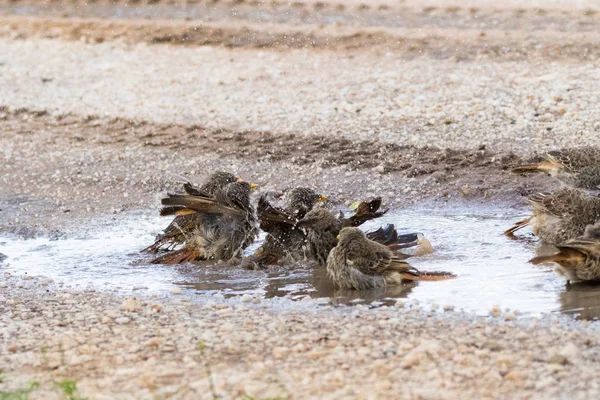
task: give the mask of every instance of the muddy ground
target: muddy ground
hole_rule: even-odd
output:
[[[0,235],[72,237],[94,228],[97,219],[134,210],[155,211],[164,192],[178,189],[183,178],[199,183],[210,170],[228,169],[266,189],[313,185],[339,207],[379,194],[393,209],[523,210],[523,195],[557,187],[557,183],[545,176],[520,177],[506,171],[517,163],[534,161],[550,148],[595,144],[600,131],[597,27],[600,15],[594,2],[537,2],[528,9],[515,2],[500,4],[486,0],[343,2],[216,1],[82,2],[0,0]],[[150,294],[136,310],[121,309],[122,295],[72,292],[44,280],[5,276],[0,283],[0,304],[3,341],[0,345],[1,388],[15,390],[40,380],[42,387],[31,392],[32,398],[61,397],[51,382],[74,378],[87,398],[212,398],[214,393],[223,398],[395,398],[507,398],[561,397],[584,398],[596,397],[598,325],[544,317],[524,327],[515,321],[514,313],[493,322],[460,314],[448,317],[413,311],[355,309],[332,314],[277,313],[277,306],[266,302],[259,311],[218,299],[204,308],[166,297],[155,307]],[[197,343],[207,345],[203,356]],[[352,327],[352,335],[339,327]]]

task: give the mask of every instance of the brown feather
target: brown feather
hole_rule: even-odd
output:
[[[534,216],[530,216],[532,217],[527,218],[516,223],[509,229],[504,232],[505,235],[509,236],[513,236],[514,232],[515,232],[521,229],[530,224],[530,223]]]
[[[521,165],[514,168],[509,172],[519,174],[534,173],[541,172],[550,173],[554,169],[561,166],[560,164],[554,163],[550,161],[543,161],[536,164],[531,164]]]
[[[534,265],[538,265],[545,262],[553,262],[557,263],[566,268],[573,263],[584,259],[585,255],[581,252],[574,249],[566,248],[559,248],[559,253],[551,255],[543,256],[538,256],[528,261]]]

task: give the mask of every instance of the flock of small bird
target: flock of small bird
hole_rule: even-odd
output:
[[[410,256],[402,253],[402,249],[418,245],[422,240],[422,235],[414,233],[399,235],[393,224],[366,233],[358,228],[363,223],[383,216],[388,210],[381,210],[381,198],[360,202],[355,208],[353,215],[346,217],[343,213],[335,214],[325,206],[327,198],[309,188],[302,187],[264,193],[259,198],[256,210],[251,203],[251,192],[257,187],[230,173],[220,171],[212,174],[203,185],[197,187],[188,182],[183,184],[184,193],[169,193],[162,201],[161,216],[176,216],[154,243],[142,251],[157,254],[154,263],[177,264],[195,261],[209,260],[238,264],[247,269],[261,269],[270,266],[309,261],[326,268],[329,277],[338,288],[358,290],[381,287],[406,281],[447,279],[455,277],[451,273],[418,271],[405,260]],[[253,254],[244,257],[244,250],[258,238],[259,228],[266,233],[265,240]],[[273,205],[275,201],[284,203],[281,207]]]
[[[541,172],[552,176],[563,182],[565,186],[551,193],[538,193],[528,197],[528,202],[533,208],[532,216],[517,223],[504,233],[512,237],[515,232],[530,224],[532,232],[544,242],[555,246],[559,250],[555,254],[533,258],[530,262],[537,265],[546,262],[557,263],[556,271],[567,279],[567,285],[572,281],[581,281],[600,280],[600,198],[597,193],[600,188],[600,148],[590,147],[581,147],[548,152],[539,163],[519,166],[513,169],[513,173],[521,174]]]
[[[364,232],[358,228],[363,223],[383,216],[388,210],[381,210],[381,198],[360,202],[351,216],[337,215],[324,205],[328,198],[309,188],[302,187],[264,193],[259,198],[256,210],[251,203],[251,192],[257,187],[230,173],[220,171],[212,174],[203,185],[197,187],[188,182],[183,184],[184,193],[168,194],[162,201],[161,216],[176,216],[169,225],[145,251],[156,254],[155,263],[177,264],[195,261],[209,260],[239,264],[245,269],[262,269],[272,265],[292,264],[311,260],[318,266],[326,267],[329,277],[338,288],[362,290],[418,280],[440,280],[454,278],[453,274],[445,272],[425,272],[417,270],[406,261],[409,255],[402,253],[402,249],[419,244],[422,236],[416,233],[399,235],[392,223],[371,232]],[[566,185],[552,193],[538,193],[528,197],[528,201],[533,208],[532,216],[517,223],[505,232],[509,236],[529,224],[533,233],[544,242],[554,245],[559,250],[554,254],[535,257],[529,262],[536,264],[551,262],[558,264],[556,270],[570,282],[600,280],[600,196],[591,192],[600,189],[600,148],[585,147],[548,152],[542,162],[518,166],[511,171],[518,174],[542,172],[558,179]],[[244,252],[258,237],[259,229],[266,232],[265,240],[253,254],[244,257]],[[272,204],[281,201],[282,207]]]

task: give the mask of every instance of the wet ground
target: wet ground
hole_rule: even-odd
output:
[[[567,288],[563,279],[553,273],[550,266],[534,266],[526,262],[538,251],[552,251],[540,248],[535,239],[525,231],[521,240],[510,240],[501,233],[512,221],[521,219],[523,215],[497,213],[463,214],[439,214],[410,212],[388,216],[363,226],[368,230],[384,223],[392,223],[406,231],[423,232],[437,250],[433,254],[411,258],[410,263],[422,270],[444,270],[458,275],[454,280],[410,284],[369,291],[336,291],[327,278],[325,270],[306,265],[287,266],[264,271],[246,271],[236,266],[205,264],[170,267],[148,263],[150,256],[139,253],[166,224],[166,220],[144,214],[130,214],[125,221],[119,218],[119,224],[104,221],[96,232],[83,237],[71,237],[58,239],[40,238],[25,240],[8,237],[0,239],[0,252],[6,255],[3,270],[16,274],[43,275],[69,287],[114,291],[144,291],[168,293],[179,288],[192,297],[210,295],[229,297],[247,294],[260,298],[286,297],[300,301],[306,297],[323,299],[322,304],[361,304],[371,306],[396,303],[398,298],[406,298],[408,302],[420,302],[426,307],[447,306],[481,315],[487,314],[495,306],[527,315],[562,312],[588,319],[600,318],[600,285],[577,284]]]

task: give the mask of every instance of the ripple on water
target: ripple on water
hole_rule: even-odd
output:
[[[485,315],[495,305],[531,314],[561,312],[578,315],[583,318],[600,318],[600,285],[588,284],[576,284],[566,289],[564,280],[554,274],[550,266],[534,266],[526,262],[535,254],[538,245],[527,232],[522,233],[524,240],[510,240],[502,234],[505,228],[523,216],[502,214],[488,215],[453,215],[425,213],[396,213],[366,224],[364,229],[374,229],[382,224],[393,223],[403,232],[421,232],[430,240],[436,250],[433,254],[409,259],[412,265],[423,270],[442,270],[454,273],[459,277],[448,281],[415,283],[367,291],[337,291],[328,280],[324,269],[303,265],[276,268],[268,271],[246,271],[236,266],[204,264],[172,267],[149,264],[150,256],[139,253],[167,223],[166,219],[144,216],[134,216],[119,220],[119,224],[105,227],[86,237],[55,240],[44,238],[21,240],[10,237],[0,238],[0,252],[7,256],[1,268],[16,274],[43,275],[71,286],[83,288],[93,286],[99,289],[128,288],[144,286],[151,290],[168,293],[175,286],[183,288],[190,296],[218,293],[226,297],[248,294],[265,298],[271,298],[287,296],[293,298],[330,298],[333,303],[379,302],[383,304],[394,303],[397,298],[417,299],[422,302],[434,303]],[[248,252],[260,245],[259,241]]]

